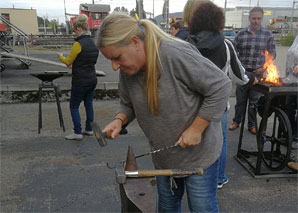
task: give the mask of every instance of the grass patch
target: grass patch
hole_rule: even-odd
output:
[[[296,35],[291,34],[293,33],[288,33],[287,35],[283,36],[281,36],[281,45],[286,46],[290,46],[292,45],[294,40],[295,40]]]

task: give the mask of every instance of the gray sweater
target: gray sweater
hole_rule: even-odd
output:
[[[215,162],[221,153],[222,141],[222,133],[220,121],[222,115],[226,107],[232,85],[228,77],[210,61],[202,56],[196,48],[190,44],[182,41],[162,41],[160,45],[160,53],[162,70],[161,77],[158,81],[159,115],[154,115],[148,110],[145,90],[144,71],[139,71],[136,75],[128,76],[120,71],[120,85],[119,89],[120,97],[120,108],[117,112],[122,112],[126,114],[129,122],[136,118],[145,135],[148,139],[152,150],[158,149],[175,144],[181,135],[191,124],[197,115],[211,122],[202,135],[201,144],[183,149],[179,147],[160,152],[152,155],[154,165],[156,169],[178,169],[207,168]]]

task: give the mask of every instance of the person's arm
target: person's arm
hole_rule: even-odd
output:
[[[181,82],[182,87],[188,89],[189,93],[192,93],[199,98],[202,98],[202,102],[196,116],[189,127],[182,132],[181,136],[177,141],[182,147],[195,145],[200,143],[203,132],[208,126],[210,122],[220,122],[221,118],[226,106],[230,93],[232,87],[230,79],[217,67],[210,61],[203,57],[193,45],[189,44],[190,46],[189,50],[180,49],[171,53],[177,56],[172,60],[168,61],[169,65],[176,68],[174,73],[178,81]]]
[[[65,57],[61,54],[63,53],[58,53],[58,54],[60,61],[68,66],[72,65],[78,54],[81,52],[82,48],[79,42],[75,42],[72,47],[68,56],[69,57]]]
[[[121,72],[119,72],[119,90],[118,88],[120,99],[120,105],[115,117],[114,117],[113,121],[108,124],[104,129],[103,131],[105,132],[111,130],[112,130],[112,134],[111,135],[112,139],[114,139],[118,137],[120,132],[123,125],[126,125],[132,121],[135,117],[134,110],[129,96],[127,91],[128,91],[126,84],[124,80],[124,76],[125,74]]]
[[[229,73],[229,76],[236,84],[241,85],[253,85],[257,83],[257,80],[253,74],[245,71],[245,69],[242,64],[238,58],[236,51],[231,41],[225,40],[230,51],[231,59],[231,64],[230,62],[232,72]]]
[[[294,67],[293,73],[294,75],[298,75],[298,65]]]

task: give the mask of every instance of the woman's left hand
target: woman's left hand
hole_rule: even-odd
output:
[[[190,146],[194,146],[200,143],[202,134],[207,126],[209,125],[209,121],[206,120],[200,117],[196,117],[190,127],[185,130],[182,134],[178,141],[175,143],[181,146],[183,148]]]

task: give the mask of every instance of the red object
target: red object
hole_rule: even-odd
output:
[[[80,7],[79,14],[85,14],[88,18],[88,22],[89,30],[95,32],[99,27],[103,20],[109,13],[110,9],[110,5],[94,4],[80,4]],[[73,30],[73,26],[74,20],[78,17],[71,17],[70,20],[70,25]]]
[[[5,24],[0,24],[0,31],[5,31]]]

